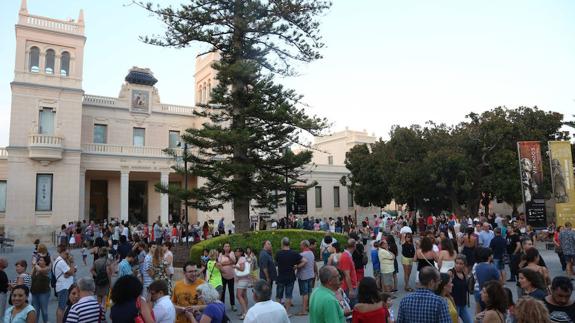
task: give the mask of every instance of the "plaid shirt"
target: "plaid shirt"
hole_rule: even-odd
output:
[[[434,294],[430,289],[422,288],[403,298],[399,306],[397,323],[451,323],[451,319],[449,315],[447,302],[441,297]]]

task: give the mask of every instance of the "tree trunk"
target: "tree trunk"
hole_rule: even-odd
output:
[[[234,199],[233,207],[234,213],[234,217],[236,232],[239,233],[248,232],[250,229],[250,200],[243,198],[241,199]]]

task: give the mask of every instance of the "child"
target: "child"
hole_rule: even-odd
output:
[[[86,241],[83,242],[83,247],[81,251],[82,259],[85,266],[87,266],[87,254],[88,242]]]
[[[206,272],[207,264],[210,259],[209,255],[209,251],[206,247],[203,251],[203,255],[201,257],[201,271],[204,275],[205,278]]]
[[[393,323],[395,322],[394,314],[392,308],[393,303],[392,302],[392,298],[391,294],[387,293],[383,293],[382,292],[381,297],[383,304],[383,306],[387,309],[388,313],[388,317],[386,317],[384,321],[386,322]]]

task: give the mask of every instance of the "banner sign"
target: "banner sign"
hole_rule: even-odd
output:
[[[571,151],[571,144],[567,141],[549,141],[552,186],[553,192],[553,197],[555,201],[556,215],[556,225],[564,226],[565,222],[570,222],[575,225],[575,187],[573,171],[573,163]]]
[[[540,228],[547,227],[546,217],[545,200],[543,189],[543,177],[541,151],[540,142],[536,141],[517,141],[520,168],[520,172],[523,200],[525,207],[526,220],[527,224],[535,228]]]

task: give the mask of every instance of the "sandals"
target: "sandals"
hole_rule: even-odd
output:
[[[239,320],[242,320],[242,322],[245,318],[245,314],[241,314],[243,315],[240,315]]]
[[[408,287],[404,289],[406,292],[413,292],[414,290],[410,287]]]

